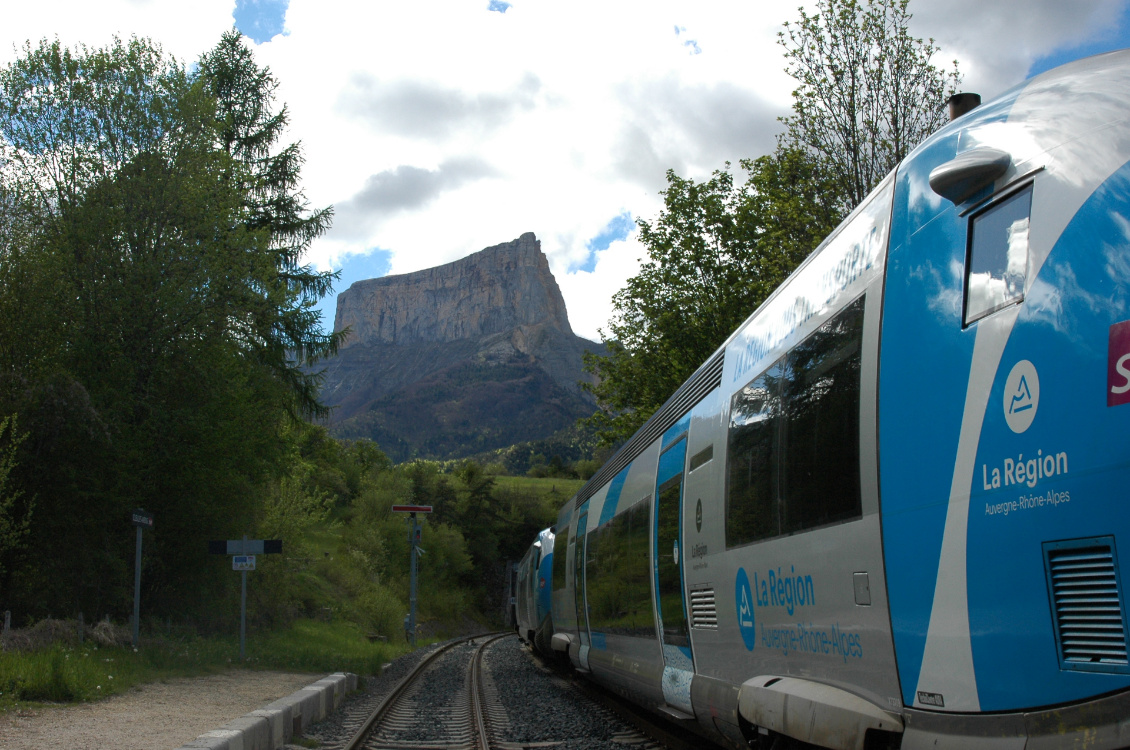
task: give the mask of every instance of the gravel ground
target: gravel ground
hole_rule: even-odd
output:
[[[625,740],[633,744],[638,743],[636,732],[612,712],[590,701],[567,687],[564,681],[542,666],[516,638],[508,638],[494,645],[485,667],[508,717],[507,740],[526,745],[555,741],[557,750],[623,750]]]
[[[56,706],[0,714],[0,748],[7,750],[39,750],[43,748],[65,748],[69,750],[155,750],[175,748],[242,715],[288,695],[324,676],[320,674],[276,672],[234,669],[221,674],[192,678],[183,678],[137,686],[126,693],[95,702]]]

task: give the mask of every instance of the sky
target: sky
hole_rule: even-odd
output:
[[[148,36],[185,63],[192,63],[234,25],[249,39],[259,64],[269,66],[279,83],[278,100],[290,113],[287,141],[301,141],[305,156],[302,187],[311,207],[334,206],[334,227],[311,247],[306,260],[319,269],[341,271],[337,292],[358,280],[436,266],[532,231],[537,235],[563,293],[574,332],[597,341],[612,312],[611,297],[637,269],[646,252],[637,239],[636,220],[658,217],[668,170],[699,180],[725,165],[772,152],[793,89],[776,36],[784,21],[796,21],[798,0],[609,0],[596,4],[543,0],[192,0],[40,0],[7,8],[0,30],[0,66],[13,61],[26,41],[57,38],[67,45],[105,46],[115,37]],[[991,98],[1033,75],[1079,57],[1130,46],[1130,0],[910,0],[912,34],[936,40],[938,67],[958,61],[966,90]],[[321,304],[327,328],[333,324],[336,294]]]

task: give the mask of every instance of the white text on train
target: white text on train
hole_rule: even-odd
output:
[[[1006,457],[1003,462],[1003,473],[1001,468],[990,469],[983,463],[983,490],[991,490],[1004,486],[1025,484],[1029,487],[1034,487],[1040,480],[1068,473],[1068,457],[1066,452],[1044,454],[1040,449],[1035,457],[1025,459],[1023,452],[1015,459]]]

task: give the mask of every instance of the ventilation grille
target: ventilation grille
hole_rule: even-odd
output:
[[[1129,672],[1125,621],[1119,583],[1117,563],[1112,536],[1046,544],[1045,550],[1048,579],[1054,611],[1057,640],[1061,664],[1066,669]]]
[[[574,498],[574,507],[578,507],[592,496],[614,477],[709,393],[720,385],[724,361],[725,349],[719,349],[712,358],[700,367],[613,456],[581,489]]]
[[[717,616],[714,590],[710,588],[690,590],[691,618],[692,627],[703,629],[717,629]]]

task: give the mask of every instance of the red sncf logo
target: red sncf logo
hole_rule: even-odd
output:
[[[1111,325],[1109,332],[1107,394],[1107,407],[1123,404],[1130,403],[1130,320]]]

